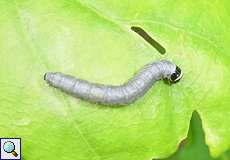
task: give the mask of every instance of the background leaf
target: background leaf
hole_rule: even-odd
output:
[[[223,154],[217,158],[213,158],[211,157],[207,146],[205,143],[204,139],[204,135],[201,124],[201,120],[199,116],[195,111],[191,119],[190,127],[187,138],[181,142],[180,146],[176,152],[168,158],[164,160],[194,160],[192,159],[196,158],[196,160],[229,160],[230,158],[229,151]]]
[[[58,159],[62,160],[74,158],[79,160],[86,159],[124,160],[129,159],[137,160],[166,157],[175,152],[181,140],[186,137],[192,112],[196,110],[200,116],[205,133],[205,139],[213,156],[218,156],[229,148],[230,142],[230,100],[229,80],[230,76],[229,49],[230,36],[229,27],[230,22],[229,17],[230,6],[228,0],[216,1],[193,1],[171,0],[163,1],[153,0],[144,2],[136,0],[131,1],[125,0],[121,1],[113,0],[93,1],[61,0],[57,1],[45,0],[23,0],[11,1],[1,0],[0,5],[0,56],[1,60],[0,75],[0,129],[1,137],[22,137],[24,159]],[[125,107],[105,107],[91,104],[64,94],[57,90],[48,86],[43,79],[44,73],[48,71],[57,71],[71,74],[90,81],[108,84],[121,84],[131,77],[135,72],[145,64],[160,59],[168,59],[173,61],[181,67],[184,72],[184,77],[181,82],[175,85],[169,86],[162,82],[158,82],[144,97],[135,103]],[[134,25],[141,27],[166,48],[167,53],[163,56],[129,28]]]

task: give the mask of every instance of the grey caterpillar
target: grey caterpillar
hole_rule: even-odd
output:
[[[135,76],[125,83],[119,86],[99,84],[76,78],[75,77],[58,72],[48,72],[44,75],[44,79],[48,84],[65,92],[81,99],[94,103],[98,103],[106,105],[127,105],[134,102],[139,98],[143,96],[152,86],[157,80],[166,79],[170,81],[168,82],[174,83],[178,82],[182,77],[182,73],[180,68],[173,63],[169,61],[165,60],[154,62],[146,64]]]

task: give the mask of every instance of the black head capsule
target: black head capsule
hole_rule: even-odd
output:
[[[171,74],[170,79],[169,79],[171,83],[175,83],[179,82],[183,75],[183,73],[182,73],[180,68],[177,66],[176,65],[176,69],[175,72]]]

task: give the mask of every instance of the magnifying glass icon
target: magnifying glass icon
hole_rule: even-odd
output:
[[[15,147],[14,143],[10,141],[6,141],[3,145],[3,148],[5,152],[13,154],[16,158],[18,155],[16,151],[15,152]]]

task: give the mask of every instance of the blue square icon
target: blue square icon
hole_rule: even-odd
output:
[[[0,143],[1,149],[0,160],[21,160],[21,138],[0,138]]]

